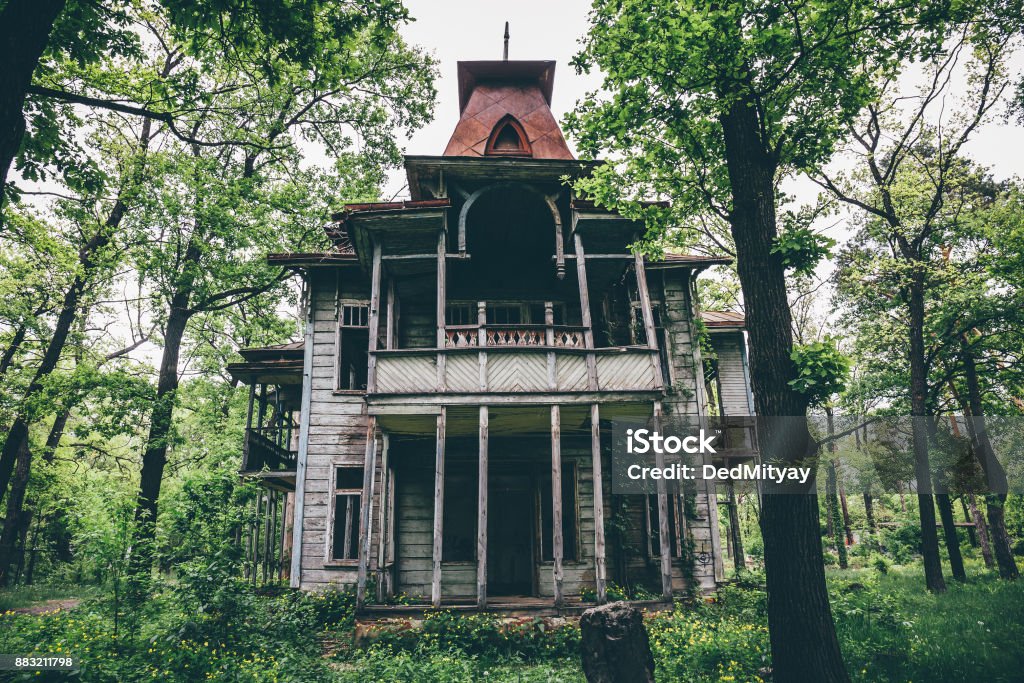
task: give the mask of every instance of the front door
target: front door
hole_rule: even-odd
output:
[[[488,495],[487,588],[490,596],[530,595],[533,591],[533,573],[534,500],[531,478],[523,475],[497,474],[490,479]]]

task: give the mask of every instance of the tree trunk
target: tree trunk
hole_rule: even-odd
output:
[[[845,488],[840,480],[838,487],[838,491],[842,516],[844,533],[846,538],[846,543],[848,546],[853,545],[855,540],[853,536],[848,504]]]
[[[987,568],[994,568],[995,562],[991,548],[989,535],[986,523],[977,505],[975,496],[972,492],[965,495],[968,500],[968,506],[971,516],[971,520],[974,524],[984,561]]]
[[[756,412],[760,419],[759,439],[762,461],[785,466],[816,456],[806,423],[806,400],[788,384],[796,375],[792,357],[792,327],[785,280],[785,267],[779,255],[771,253],[776,232],[774,175],[777,167],[759,136],[760,128],[754,101],[737,99],[721,117],[732,198],[730,225],[736,247],[737,267],[744,299],[747,329],[750,339],[750,367]],[[811,481],[809,487],[797,491],[790,485],[766,484],[762,504],[762,521],[768,600],[768,618],[773,664],[773,680],[781,682],[816,680],[824,683],[849,680],[841,656],[826,589],[819,526],[818,500]]]
[[[863,492],[863,501],[864,503],[866,520],[869,532],[874,534],[876,527],[873,510],[873,500],[870,489],[870,487]]]
[[[909,324],[908,328],[913,449],[922,537],[921,548],[927,589],[933,592],[942,592],[946,589],[939,552],[934,500],[931,494],[932,478],[929,460],[927,393],[927,370],[924,337],[925,311],[923,275],[918,269],[912,273],[908,293]]]
[[[21,529],[23,501],[30,472],[31,454],[27,439],[21,441],[21,447],[17,456],[17,464],[15,472],[14,483],[7,498],[7,508],[0,538],[0,586],[8,585],[10,578],[10,568],[15,556],[15,548]]]
[[[970,415],[966,421],[974,452],[986,477],[988,487],[992,491],[985,496],[991,542],[1001,578],[1016,579],[1019,573],[1013,554],[1005,522],[1004,509],[1008,484],[1005,471],[1001,463],[996,458],[987,431],[987,427],[983,409],[980,385],[974,357],[966,338],[961,338],[961,359],[964,366]]]
[[[979,547],[977,531],[970,514],[966,501],[966,494],[964,494],[959,497],[965,523],[972,524],[972,526],[967,527],[968,541],[972,548],[976,548]]]
[[[844,532],[842,530],[843,525],[838,492],[838,470],[835,458],[836,447],[833,409],[826,406],[827,432],[829,437],[828,448],[830,455],[828,463],[826,485],[826,504],[829,526],[829,533],[838,556],[839,568],[844,569],[848,568],[848,558]]]
[[[0,12],[0,79],[0,210],[4,205],[8,172],[20,147],[26,126],[23,111],[26,94],[36,67],[48,43],[54,23],[64,7],[66,0],[9,0]]]
[[[615,602],[586,610],[580,618],[582,666],[588,683],[654,683],[655,665],[642,615],[639,609],[624,602]]]
[[[950,563],[951,572],[955,580],[963,582],[967,580],[961,553],[958,534],[953,513],[951,502],[948,493],[936,493],[935,498],[938,506]]]
[[[187,309],[189,292],[179,292],[172,298],[170,312],[164,333],[164,346],[159,371],[156,399],[152,411],[140,477],[140,485],[135,507],[132,552],[129,565],[129,573],[137,591],[145,590],[154,555],[153,543],[156,529],[157,506],[171,433],[175,399],[179,381],[178,368],[181,346],[189,316]]]

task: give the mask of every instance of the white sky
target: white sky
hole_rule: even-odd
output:
[[[456,62],[462,60],[501,59],[504,22],[510,21],[510,60],[553,59],[557,61],[552,107],[556,119],[560,120],[586,92],[600,86],[598,74],[578,75],[568,62],[579,49],[578,40],[587,32],[590,3],[582,0],[520,0],[510,3],[505,0],[405,0],[414,21],[402,31],[408,42],[422,46],[439,60],[438,99],[433,122],[414,134],[406,145],[407,154],[441,155],[459,117]],[[1014,123],[989,123],[968,144],[967,153],[978,162],[991,167],[997,177],[1024,176],[1024,126]],[[789,190],[810,201],[816,193],[816,186],[801,181]],[[394,173],[385,194],[389,197],[403,188],[404,172]],[[1019,54],[1011,66],[1017,74],[1024,70],[1024,61]]]

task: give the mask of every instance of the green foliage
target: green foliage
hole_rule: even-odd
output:
[[[849,369],[849,360],[837,347],[832,338],[803,345],[795,345],[790,356],[797,368],[797,377],[789,381],[789,385],[805,396],[809,406],[822,405],[830,400],[833,395],[840,393],[844,390]]]
[[[798,275],[810,275],[821,260],[828,257],[833,247],[837,244],[836,240],[829,238],[806,227],[793,227],[783,231],[776,237],[775,242],[771,250],[773,254],[778,254],[786,267]]]

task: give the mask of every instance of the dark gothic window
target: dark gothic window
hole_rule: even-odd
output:
[[[497,123],[489,137],[485,152],[487,155],[524,156],[532,156],[532,151],[525,131],[516,119],[509,114]]]

